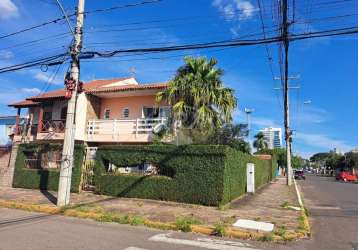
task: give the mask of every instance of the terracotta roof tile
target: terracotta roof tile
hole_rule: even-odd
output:
[[[137,90],[156,89],[164,89],[167,87],[167,83],[151,83],[153,84],[149,84],[133,85],[135,84],[121,86],[107,87],[101,87],[86,91],[88,93],[94,94],[95,93],[105,93],[112,92],[131,91]]]
[[[39,104],[38,102],[35,102],[31,100],[25,100],[18,102],[10,104],[11,105],[7,105],[10,107],[26,107],[35,106]]]
[[[167,87],[167,83],[154,83],[138,85],[134,84],[119,86],[107,87],[103,87],[103,86],[120,81],[128,80],[133,77],[124,77],[126,78],[121,78],[94,80],[90,82],[84,84],[84,89],[86,93],[99,93],[112,92],[131,91],[135,90],[156,89],[163,89]],[[8,106],[15,107],[23,107],[34,106],[38,104],[39,102],[48,99],[64,98],[66,90],[62,89],[52,91],[46,92],[39,95],[27,98],[23,101],[11,104]]]
[[[120,81],[126,80],[131,78],[132,77],[127,77],[125,78],[118,78],[106,80],[96,80],[86,83],[84,83],[83,87],[86,92],[95,88],[97,88],[102,86]],[[60,98],[65,96],[65,92],[67,92],[63,89],[58,89],[60,90],[56,90],[44,93],[33,97],[27,98],[29,100],[40,100],[45,99]]]

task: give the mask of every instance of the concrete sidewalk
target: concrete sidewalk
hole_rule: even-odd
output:
[[[74,204],[84,204],[83,207],[87,211],[100,211],[130,215],[142,216],[145,219],[167,223],[173,222],[180,217],[192,217],[198,220],[204,225],[213,225],[220,222],[230,225],[238,219],[248,219],[258,221],[275,223],[276,228],[285,228],[285,230],[295,230],[299,226],[298,219],[300,215],[300,211],[289,210],[282,207],[284,203],[292,205],[297,205],[297,198],[295,192],[294,187],[286,187],[284,178],[280,178],[261,189],[254,195],[248,195],[240,199],[233,202],[224,208],[212,207],[197,205],[162,201],[128,198],[121,198],[98,195],[88,193],[72,194],[71,201]],[[55,206],[57,193],[50,191],[44,191],[23,189],[5,188],[0,190],[0,200]]]

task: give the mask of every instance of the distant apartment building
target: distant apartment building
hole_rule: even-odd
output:
[[[329,152],[340,155],[344,155],[344,152],[341,150],[337,148],[335,148]]]
[[[270,128],[265,128],[261,130],[260,130],[264,135],[266,141],[267,141],[269,149],[280,148],[282,147],[282,132],[281,128],[277,128],[269,127]]]
[[[358,148],[355,148],[350,151],[352,153],[358,153]]]

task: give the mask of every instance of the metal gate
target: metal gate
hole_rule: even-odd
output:
[[[86,150],[86,159],[83,165],[82,172],[81,190],[86,191],[94,191],[95,189],[94,176],[94,171],[95,157],[97,149],[96,147],[87,147]]]
[[[94,177],[94,164],[95,164],[94,160],[86,160],[84,164],[83,163],[82,176],[82,181],[81,190],[86,191],[93,191],[95,190]]]

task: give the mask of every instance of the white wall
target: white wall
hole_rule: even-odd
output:
[[[85,93],[82,93],[78,95],[76,110],[76,124],[75,139],[78,140],[85,140],[86,131],[87,121],[86,122],[87,114],[87,109],[88,101],[86,96]]]
[[[6,125],[0,125],[0,145],[4,145],[8,142],[9,138],[7,134],[6,127]]]

